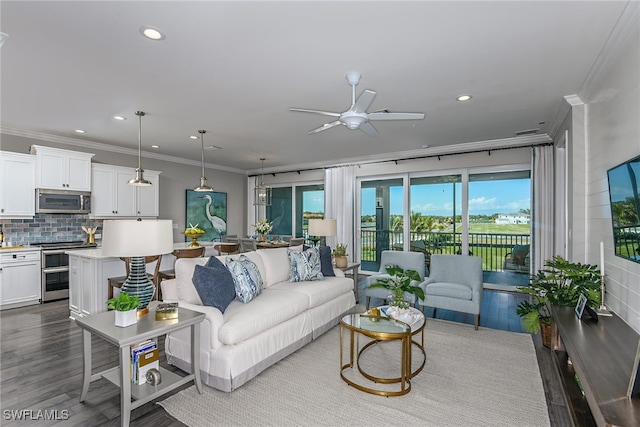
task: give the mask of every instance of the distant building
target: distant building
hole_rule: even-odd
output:
[[[499,214],[494,223],[501,225],[508,224],[530,224],[530,215],[523,213],[513,213],[511,214]]]

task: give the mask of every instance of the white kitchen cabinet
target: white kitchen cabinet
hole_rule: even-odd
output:
[[[0,309],[12,308],[40,303],[42,291],[41,288],[41,259],[39,250],[23,250],[19,251],[4,252],[0,254]]]
[[[126,167],[100,164],[93,164],[92,169],[92,218],[133,217],[159,217],[159,171],[144,171],[144,177],[153,183],[151,187],[140,187],[128,185],[128,181],[135,176],[135,169]]]
[[[79,152],[48,147],[31,145],[31,153],[36,155],[36,186],[39,188],[68,190],[79,191],[91,191],[91,159],[94,155],[90,153]]]
[[[125,275],[125,266],[123,261],[117,258],[105,258],[97,259],[74,255],[72,250],[69,254],[69,305],[71,318],[82,317],[102,312],[107,311],[106,303],[108,296],[108,278],[121,276]]]
[[[0,151],[0,218],[14,218],[33,217],[35,213],[35,187],[36,189],[35,158],[33,155]]]

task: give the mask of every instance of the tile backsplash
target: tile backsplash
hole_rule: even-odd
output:
[[[10,242],[14,245],[24,245],[39,242],[74,241],[79,240],[84,242],[87,238],[86,233],[82,230],[82,226],[89,227],[97,227],[96,234],[102,234],[102,220],[90,219],[88,215],[84,214],[36,214],[33,218],[21,219],[0,219],[0,223],[3,227],[4,241]]]

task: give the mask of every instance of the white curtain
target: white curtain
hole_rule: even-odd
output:
[[[532,230],[533,234],[531,256],[531,272],[535,274],[539,269],[543,268],[546,260],[550,259],[555,255],[554,250],[554,155],[553,145],[532,147],[532,193],[533,197],[532,210]]]
[[[334,237],[327,237],[327,244],[333,248],[335,247],[336,243],[346,243],[348,247],[349,260],[353,260],[354,240],[354,210],[355,188],[355,172],[353,166],[343,166],[325,170],[325,184],[324,188],[325,198],[325,219],[337,219],[337,235]]]

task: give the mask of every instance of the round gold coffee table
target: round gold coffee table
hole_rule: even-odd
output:
[[[365,314],[350,314],[343,317],[340,323],[340,354],[341,378],[348,384],[362,391],[372,394],[384,396],[397,396],[406,394],[412,389],[410,380],[422,370],[426,361],[426,354],[424,350],[424,328],[425,322],[424,317],[420,312],[420,319],[411,325],[383,316],[373,316]],[[377,377],[366,372],[360,365],[360,357],[369,349],[381,342],[396,340],[401,342],[400,360],[401,360],[399,377],[383,378]],[[351,369],[356,365],[359,373],[365,378],[375,383],[384,384],[399,383],[399,390],[383,390],[362,385],[345,376],[345,370]],[[412,372],[412,345],[421,351],[423,358],[422,362],[418,368]],[[347,330],[349,335],[349,361],[345,364],[343,358],[344,354],[343,337]],[[359,335],[373,339],[359,349],[358,339]],[[414,341],[412,337],[421,333],[421,342]]]

